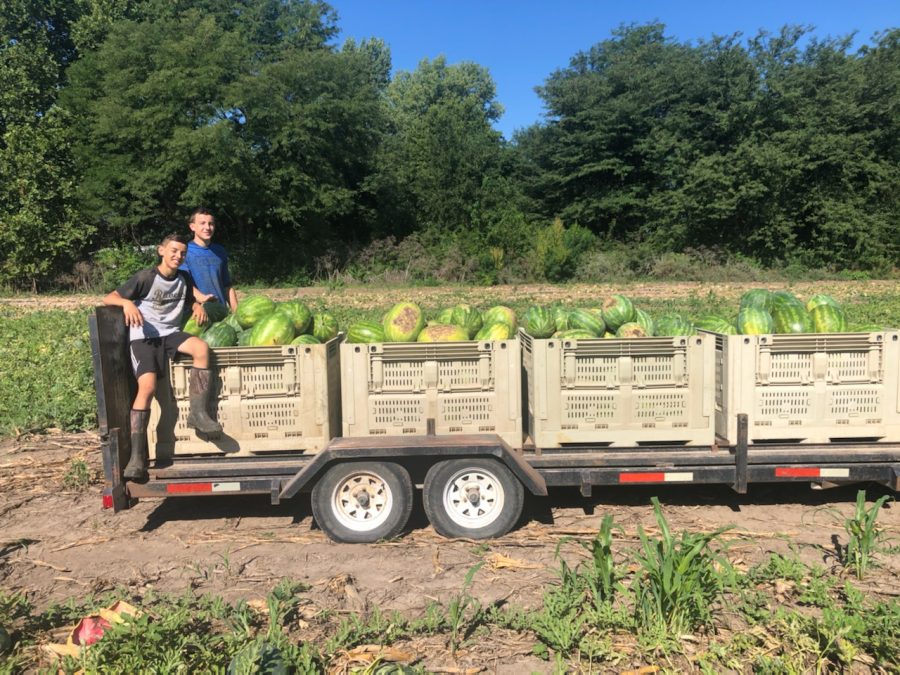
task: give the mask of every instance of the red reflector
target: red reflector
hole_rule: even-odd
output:
[[[203,493],[212,491],[212,483],[205,482],[207,483],[187,483],[167,484],[166,489],[167,493]]]
[[[633,472],[631,473],[620,473],[619,480],[620,483],[644,482],[665,482],[665,472]]]
[[[102,497],[102,509],[109,509],[113,508],[113,498],[111,494],[103,494]]]
[[[775,477],[820,477],[820,469],[816,467],[777,467],[775,470]]]

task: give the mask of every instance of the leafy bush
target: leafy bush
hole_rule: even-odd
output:
[[[118,245],[98,250],[91,258],[89,276],[91,287],[99,292],[106,293],[118,287],[139,270],[154,266],[160,261],[156,253],[156,246],[138,247],[131,245]]]

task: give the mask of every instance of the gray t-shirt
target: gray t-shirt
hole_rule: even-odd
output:
[[[193,284],[190,276],[186,271],[178,270],[172,278],[166,278],[155,267],[139,271],[116,290],[122,297],[133,301],[143,316],[143,326],[130,326],[130,341],[165,336],[180,330],[186,307],[185,300],[193,297]]]

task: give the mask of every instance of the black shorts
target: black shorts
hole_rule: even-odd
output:
[[[148,338],[131,341],[130,346],[132,364],[136,379],[146,373],[156,373],[158,377],[165,377],[166,371],[166,360],[172,358],[176,353],[179,346],[192,336],[184,331],[179,331],[162,337]]]

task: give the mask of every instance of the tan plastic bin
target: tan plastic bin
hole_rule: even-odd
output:
[[[225,453],[236,456],[282,451],[318,452],[332,437],[340,435],[340,343],[344,337],[340,336],[325,344],[260,347],[234,347],[213,349],[212,382],[210,413],[223,427],[224,432],[220,439],[203,440],[186,426],[189,404],[188,386],[191,358],[180,358],[170,363],[168,380],[160,382],[159,393],[152,406],[148,437],[151,457]]]
[[[521,377],[520,348],[517,339],[500,341],[429,343],[405,343],[341,344],[343,437],[425,435],[432,420],[435,435],[486,433],[497,434],[514,449],[522,446],[521,415]]]
[[[715,334],[717,382],[716,401],[716,432],[734,444],[736,440],[736,414],[748,414],[748,435],[751,442],[771,442],[826,443],[848,439],[868,439],[880,441],[900,441],[900,334],[897,330],[871,333],[746,335],[730,336]]]
[[[714,441],[714,342],[711,336],[637,338],[633,339],[535,339],[520,330],[528,402],[527,431],[537,448],[552,448],[569,445],[637,446],[655,444],[712,445]]]

